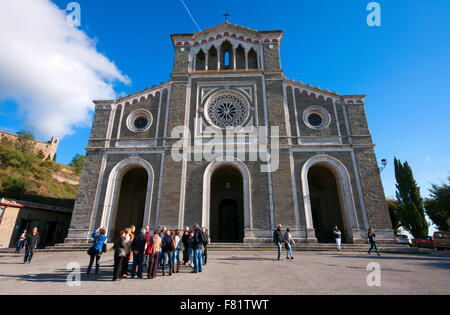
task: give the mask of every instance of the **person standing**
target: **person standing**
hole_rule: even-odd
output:
[[[207,247],[209,243],[209,240],[208,229],[205,227],[202,228],[203,237],[205,241],[203,243],[203,265],[206,265],[207,263]]]
[[[137,275],[139,279],[142,279],[142,275],[143,263],[145,248],[147,241],[147,240],[144,227],[140,231],[139,235],[136,236],[133,241],[131,245],[131,247],[133,255],[133,262],[131,270],[131,278],[134,278],[136,274],[136,268],[137,270]]]
[[[164,225],[161,231],[160,238],[161,236],[161,244],[163,244],[167,229]],[[161,266],[162,266],[162,261],[164,257],[162,250],[160,256],[159,254],[159,258],[158,265]]]
[[[39,235],[37,227],[32,228],[32,233],[27,236],[25,242],[25,249],[24,264],[28,262],[29,263],[31,263],[34,253],[39,243],[40,239],[40,235]]]
[[[273,236],[273,240],[275,244],[276,244],[278,249],[278,253],[277,260],[280,261],[281,261],[281,254],[283,239],[282,231],[281,230],[282,226],[280,223],[275,230]]]
[[[125,260],[127,255],[126,248],[127,246],[126,233],[123,229],[121,232],[120,230],[119,237],[115,240],[114,247],[114,260],[113,281],[121,280],[123,275],[123,264]]]
[[[189,263],[193,271],[194,265],[194,256],[193,241],[195,233],[193,230],[189,232],[188,245]]]
[[[368,254],[371,255],[372,248],[373,250],[374,248],[378,256],[381,256],[378,250],[376,242],[376,236],[374,232],[373,228],[369,228],[368,234],[368,238],[371,245],[370,250],[369,248]]]
[[[98,274],[99,268],[99,261],[101,257],[103,251],[103,247],[106,241],[106,231],[104,228],[100,228],[92,232],[91,236],[94,240],[94,242],[90,249],[89,248],[88,253],[90,256],[90,260],[89,265],[87,270],[87,274],[90,274],[90,272],[95,258],[96,263],[95,274]]]
[[[159,231],[155,229],[153,236],[152,236],[148,238],[147,247],[147,253],[149,256],[149,262],[148,273],[147,275],[148,279],[154,279],[157,275],[158,263],[160,252],[161,241],[161,237],[159,235]]]
[[[291,235],[290,230],[291,229],[287,228],[285,233],[284,234],[284,240],[287,251],[286,258],[289,259],[294,259],[293,255],[292,254],[292,247],[295,243]]]
[[[188,264],[189,256],[189,248],[188,244],[190,235],[189,228],[190,227],[186,226],[183,233],[181,241],[183,245],[183,264],[186,265]]]
[[[26,240],[27,234],[26,235],[27,231],[28,230],[24,230],[22,234],[20,235],[18,240],[16,244],[16,249],[15,253],[20,253],[20,252],[22,249]]]
[[[340,251],[341,251],[341,240],[342,234],[340,230],[339,230],[337,226],[335,226],[333,232],[335,239],[337,247],[337,250]]]
[[[194,273],[202,272],[203,268],[202,255],[202,249],[204,241],[203,236],[203,234],[198,224],[197,223],[194,227],[193,247],[194,255],[193,260],[194,258],[194,270],[191,272]]]
[[[162,266],[162,275],[165,276],[166,257],[167,257],[167,261],[169,265],[169,276],[173,275],[172,274],[173,262],[173,251],[175,247],[174,241],[172,236],[169,230],[166,230],[166,233],[162,242],[161,248],[163,257]]]
[[[145,253],[144,258],[144,267],[148,268],[149,259],[149,255],[146,255]],[[147,240],[150,236],[150,231],[149,226],[146,226],[145,229],[145,236]]]
[[[128,268],[131,252],[131,248],[132,238],[134,241],[134,235],[131,228],[125,228],[125,236],[126,244],[124,248],[125,248],[126,255],[122,263],[122,277],[126,278],[129,274],[129,272]]]
[[[173,268],[172,272],[177,273],[179,272],[180,266],[180,252],[181,242],[180,233],[178,229],[174,231],[172,235],[175,245],[175,249],[173,252],[173,262],[172,264]]]

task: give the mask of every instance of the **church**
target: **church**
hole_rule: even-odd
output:
[[[292,236],[301,243],[334,242],[333,229],[336,224],[342,232],[344,243],[365,243],[369,227],[374,228],[379,241],[392,241],[394,237],[365,110],[365,95],[344,95],[287,78],[281,66],[280,53],[283,30],[258,31],[227,22],[196,33],[171,34],[174,51],[173,70],[169,81],[115,100],[95,100],[95,112],[77,197],[66,243],[88,243],[91,232],[99,227],[107,228],[109,243],[114,240],[120,230],[127,226],[178,229],[196,224],[207,227],[213,243],[252,243],[272,241],[273,231],[278,224],[291,229]],[[221,146],[235,150],[216,150]],[[205,150],[214,154],[196,154]],[[223,132],[227,137],[213,137]]]

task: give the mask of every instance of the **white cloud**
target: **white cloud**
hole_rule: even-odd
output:
[[[0,100],[10,99],[14,101],[24,115],[26,126],[41,137],[57,136],[61,137],[73,133],[74,127],[89,125],[93,106],[92,99],[112,99],[117,96],[111,84],[116,81],[128,84],[130,80],[120,72],[114,63],[97,51],[94,40],[78,29],[66,25],[66,13],[48,0],[19,0],[7,1],[1,0],[0,5]]]

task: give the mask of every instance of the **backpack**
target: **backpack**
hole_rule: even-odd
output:
[[[206,236],[204,232],[200,230],[198,235],[198,239],[199,243],[203,244],[206,243],[207,239],[206,241]]]

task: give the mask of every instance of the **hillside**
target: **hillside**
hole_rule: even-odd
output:
[[[22,142],[16,143],[3,139],[0,143],[0,197],[10,198],[66,207],[73,207],[78,187],[79,175],[75,171],[75,167],[68,165],[63,165],[50,160],[43,161],[41,157],[33,153],[26,141]]]

